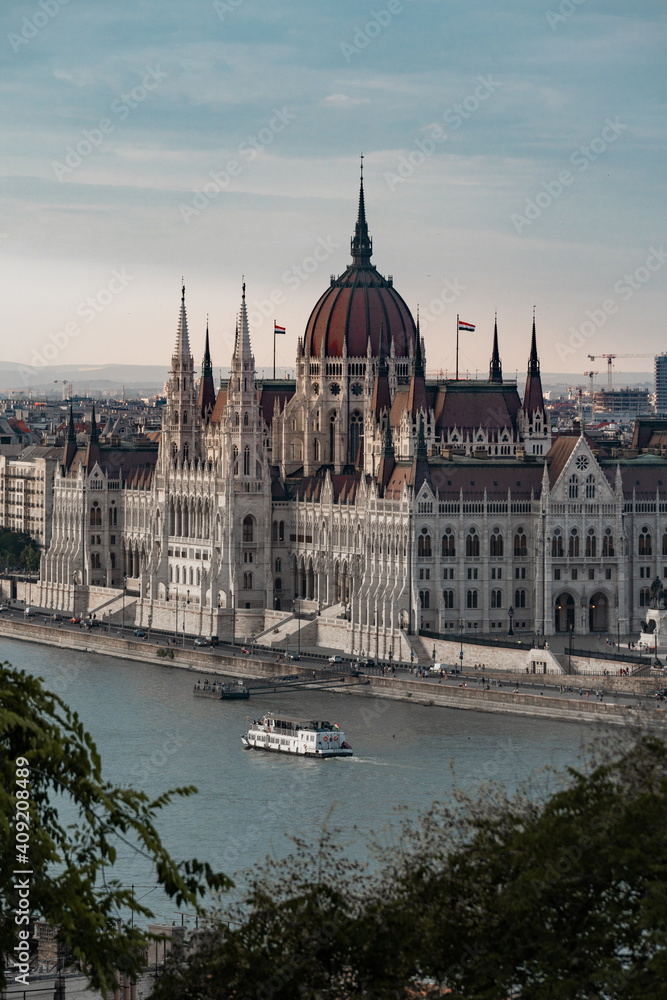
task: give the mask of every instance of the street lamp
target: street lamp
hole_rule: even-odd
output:
[[[127,581],[127,575],[128,574],[124,573],[123,578],[123,593],[122,616],[122,628],[124,631],[125,625],[125,600]]]
[[[300,660],[300,619],[298,616],[298,612],[295,612],[297,619],[297,655]],[[297,599],[295,599],[295,605],[301,602]]]
[[[460,642],[459,665],[459,669],[462,673],[463,659],[463,619],[461,616],[460,621]]]
[[[514,636],[513,626],[514,608],[510,605],[508,612],[509,623],[508,636]]]
[[[182,636],[182,642],[183,648],[185,645],[186,620],[186,602],[184,598],[183,606],[184,610],[183,611]]]

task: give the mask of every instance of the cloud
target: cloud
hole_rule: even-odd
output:
[[[331,107],[351,107],[371,103],[369,98],[362,98],[358,97],[354,98],[341,93],[337,93],[326,96],[323,103]]]

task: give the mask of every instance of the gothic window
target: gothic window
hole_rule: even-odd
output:
[[[335,430],[336,412],[334,411],[330,414],[329,437],[329,460],[332,464],[335,460]]]
[[[240,417],[238,413],[235,414],[234,423],[236,427],[238,427],[240,423]]]
[[[110,553],[110,564],[112,569],[116,569],[116,557],[114,552]]]
[[[284,541],[284,521],[280,521],[279,526],[279,541],[282,542]]]
[[[519,527],[514,537],[514,557],[527,557],[527,539],[523,527]]]
[[[585,492],[586,499],[595,499],[595,478],[593,474],[589,474],[586,479]]]
[[[576,558],[580,556],[580,541],[577,528],[573,528],[569,537],[568,556]]]
[[[244,426],[248,426],[249,424],[249,416],[247,410],[244,414],[243,420]]]
[[[188,421],[187,415],[187,411],[184,410],[183,413],[182,423],[185,425]]]
[[[568,484],[568,493],[569,499],[577,499],[579,494],[579,480],[577,475],[574,474],[570,476]]]
[[[180,568],[176,565],[175,572],[175,580],[176,584],[180,584]]]
[[[253,576],[252,572],[248,572],[243,574],[243,590],[251,590],[253,585]]]
[[[281,559],[276,559],[275,562],[275,571],[277,572],[281,572]]]
[[[313,458],[314,462],[320,462],[320,443],[318,439],[314,439],[313,444]]]
[[[650,588],[641,588],[639,595],[639,607],[648,607],[650,604]]]
[[[652,539],[648,527],[644,526],[640,534],[638,541],[638,554],[641,555],[647,556],[652,554]]]
[[[564,557],[564,549],[563,538],[560,529],[556,527],[552,541],[552,558]]]
[[[196,585],[199,586],[201,582],[201,572],[200,568],[197,568],[196,575]]]
[[[667,532],[666,530],[664,534],[663,532],[662,541],[662,553],[663,555],[667,555]]]
[[[588,557],[595,558],[597,553],[597,541],[594,529],[590,527],[586,539],[586,556]]]
[[[243,521],[243,542],[252,542],[254,535],[254,521],[252,515],[247,515]]]
[[[169,583],[173,583],[173,576],[174,576],[173,572],[173,568],[171,565],[169,568]]]
[[[606,528],[604,534],[602,544],[602,553],[603,557],[613,557],[615,553],[614,546],[613,536],[610,528]],[[664,549],[664,542],[663,547]]]
[[[100,560],[100,553],[91,553],[91,569],[101,569]]]
[[[188,462],[189,452],[189,447],[187,443],[183,445],[183,458],[184,462]]]
[[[247,445],[244,449],[243,473],[247,477],[250,473],[250,450]]]
[[[274,589],[278,591],[282,590],[282,582],[280,578],[277,578],[274,585]]]
[[[454,609],[454,590],[444,590],[443,593],[443,607],[446,609]]]
[[[491,608],[496,609],[500,609],[502,606],[502,590],[491,590]]]
[[[455,537],[451,527],[447,527],[442,537],[442,557],[455,557],[456,553],[455,546]]]
[[[476,609],[478,606],[478,592],[475,590],[468,590],[466,596],[466,605],[468,609]]]
[[[466,557],[478,557],[480,553],[480,541],[475,527],[471,527],[466,537]]]
[[[101,526],[102,522],[102,513],[101,509],[95,501],[90,511],[90,526]]]
[[[418,538],[418,557],[431,557],[431,538],[426,527],[423,527],[420,535]]]
[[[430,593],[427,589],[419,592],[420,607],[423,609],[429,609],[430,605]]]
[[[504,544],[503,537],[498,527],[495,527],[491,535],[490,542],[490,557],[502,557],[504,553]]]
[[[515,597],[514,604],[515,608],[526,608],[526,594],[525,590],[521,589],[522,590],[516,590],[514,597]]]
[[[362,417],[360,411],[356,410],[352,413],[350,420],[349,439],[349,462],[354,465],[358,464],[359,450],[362,432]]]

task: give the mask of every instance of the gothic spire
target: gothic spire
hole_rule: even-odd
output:
[[[382,450],[376,478],[379,485],[383,491],[385,491],[395,467],[395,452],[393,443],[389,415],[387,411],[385,431]]]
[[[415,342],[415,351],[413,359],[413,370],[408,393],[407,410],[415,421],[419,411],[427,412],[428,408],[425,383],[425,375],[420,330],[418,321]]]
[[[428,460],[428,450],[425,439],[424,428],[424,418],[422,413],[419,420],[419,425],[418,440],[413,461],[413,488],[416,495],[422,485],[425,481],[433,489]]]
[[[191,355],[189,340],[185,302],[185,286],[183,283],[182,288],[182,293],[181,304],[174,355],[174,359],[184,360],[189,359]]]
[[[368,233],[368,226],[366,221],[363,182],[363,153],[361,159],[360,182],[358,212],[358,216],[355,228],[355,233],[351,241],[351,253],[354,265],[369,265],[372,252],[372,240]]]
[[[496,313],[494,324],[494,331],[492,355],[490,363],[489,374],[489,382],[502,383],[502,369],[498,344],[497,317]]]
[[[544,412],[544,402],[541,381],[539,359],[537,353],[535,315],[533,314],[532,334],[526,386],[523,403],[523,409],[530,419],[535,412]]]
[[[70,405],[67,436],[63,452],[63,465],[65,470],[68,470],[77,451],[77,445],[74,421],[72,403]]]
[[[69,412],[68,427],[67,442],[76,442],[76,437],[74,421],[72,404],[70,404]]]
[[[90,442],[92,444],[97,444],[99,441],[99,437],[96,419],[95,406],[93,402],[92,409],[91,423]]]
[[[199,384],[198,403],[203,418],[206,414],[207,410],[211,411],[215,403],[215,389],[209,344],[209,328],[207,319],[204,356],[203,356],[201,376]]]
[[[238,317],[236,339],[234,354],[234,361],[239,363],[252,361],[252,354],[245,295],[245,281],[243,281],[242,288],[242,299]]]

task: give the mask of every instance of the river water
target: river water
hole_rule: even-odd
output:
[[[200,794],[177,802],[162,812],[158,825],[166,845],[177,859],[196,856],[228,874],[249,869],[268,854],[283,856],[291,849],[290,834],[315,838],[323,828],[349,842],[350,855],[365,857],[367,833],[396,825],[400,807],[415,816],[436,799],[450,795],[454,779],[469,792],[484,782],[503,782],[512,788],[546,763],[560,767],[574,763],[593,730],[572,722],[471,712],[324,692],[297,692],[259,696],[248,701],[220,702],[193,698],[192,687],[198,675],[152,662],[146,664],[1,638],[0,658],[41,678],[77,712],[95,740],[102,757],[104,779],[144,789],[152,797],[171,787],[195,784]],[[291,715],[325,718],[339,723],[356,756],[318,761],[243,750],[240,739],[248,720],[279,708]],[[158,920],[178,920],[173,904],[153,890],[154,880],[141,857],[120,843],[116,875],[149,900]]]

